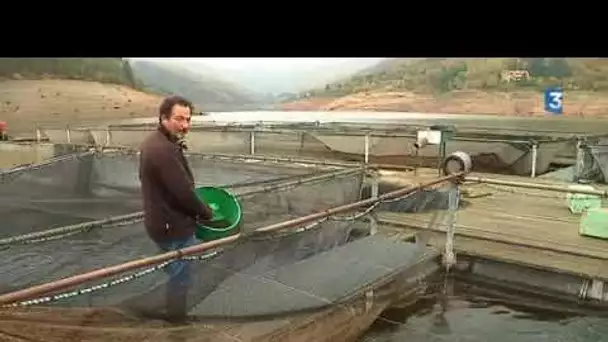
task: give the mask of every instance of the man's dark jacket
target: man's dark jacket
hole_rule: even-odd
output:
[[[144,217],[144,225],[150,237],[157,242],[164,242],[178,238],[185,238],[193,235],[197,221],[203,222],[212,219],[212,212],[209,207],[198,200],[194,192],[194,181],[192,172],[184,156],[182,148],[177,139],[160,126],[158,130],[148,136],[141,146],[140,157],[139,174],[143,199]]]

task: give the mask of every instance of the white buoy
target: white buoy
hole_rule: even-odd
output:
[[[472,160],[470,156],[466,153],[461,151],[456,151],[446,157],[442,163],[441,168],[445,176],[461,172],[469,173],[472,169]]]

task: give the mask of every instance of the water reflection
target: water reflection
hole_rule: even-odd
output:
[[[608,334],[608,317],[588,312],[578,312],[574,309],[558,308],[553,302],[546,305],[537,305],[532,309],[526,305],[526,300],[516,301],[506,301],[498,297],[491,297],[484,295],[476,288],[461,283],[449,284],[444,288],[443,279],[434,284],[432,291],[413,307],[402,309],[396,308],[386,311],[380,319],[376,321],[360,342],[387,342],[391,341],[468,342],[488,341],[497,342],[536,342],[540,341],[591,342],[605,341]],[[452,292],[451,285],[455,286]]]
[[[456,125],[460,127],[485,127],[489,129],[514,130],[557,133],[557,132],[580,133],[605,133],[608,128],[608,120],[603,119],[563,117],[532,117],[510,116],[431,113],[397,112],[375,112],[357,111],[353,112],[343,111],[336,112],[310,111],[237,111],[233,112],[212,112],[205,116],[199,116],[193,117],[193,122],[199,124],[208,122],[225,123],[252,123],[261,121],[270,122],[315,122],[326,123],[330,122],[355,123],[369,123],[423,125],[446,124]],[[157,122],[155,117],[120,120],[114,124],[147,124]]]

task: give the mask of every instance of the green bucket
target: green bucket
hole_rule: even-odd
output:
[[[200,187],[195,189],[195,193],[198,198],[209,206],[213,211],[213,219],[205,225],[201,224],[197,224],[197,228],[195,234],[197,238],[203,241],[210,241],[230,236],[238,232],[242,216],[241,207],[236,197],[228,191],[224,189],[213,187]]]

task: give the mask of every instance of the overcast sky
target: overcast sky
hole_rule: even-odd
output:
[[[354,59],[361,60],[367,60],[371,63],[382,60],[384,58],[131,58],[134,59],[157,60],[171,60],[182,61],[190,63],[202,63],[208,66],[226,69],[247,69],[256,68],[280,70],[304,69],[321,66],[328,66],[333,64],[338,65],[346,61]]]
[[[295,92],[315,88],[345,77],[379,62],[385,58],[130,58],[128,59],[155,61],[171,61],[180,66],[203,75],[219,78],[245,87],[260,93],[270,93]]]

